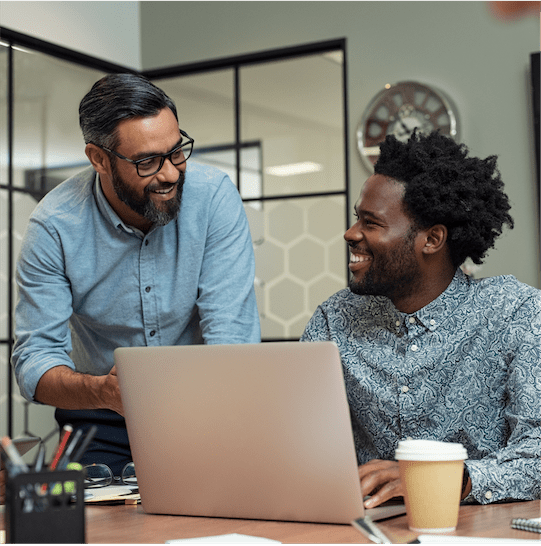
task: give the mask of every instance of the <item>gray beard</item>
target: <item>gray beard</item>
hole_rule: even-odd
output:
[[[135,212],[139,215],[148,220],[155,226],[164,226],[177,217],[179,212],[184,182],[185,180],[185,173],[181,171],[177,182],[177,188],[175,198],[163,203],[163,209],[157,207],[150,197],[150,193],[153,189],[149,186],[145,187],[143,197],[139,198],[135,192],[122,178],[117,172],[116,165],[112,165],[112,181],[113,187],[118,198]]]

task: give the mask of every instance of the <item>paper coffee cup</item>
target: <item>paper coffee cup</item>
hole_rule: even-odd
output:
[[[462,485],[463,471],[463,462],[467,457],[467,452],[463,445],[458,443],[450,443],[426,440],[406,440],[399,443],[394,456],[399,463],[400,478],[405,492],[405,502],[409,528],[413,531],[427,533],[442,533],[454,531],[457,525]]]

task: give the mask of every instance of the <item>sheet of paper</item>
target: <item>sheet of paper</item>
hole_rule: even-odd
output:
[[[524,545],[532,543],[540,544],[539,540],[531,540],[498,538],[478,537],[467,537],[443,535],[421,535],[417,538],[421,544],[449,544],[453,543],[476,544],[492,544],[496,543],[503,544]]]
[[[121,486],[112,485],[106,487],[87,489],[85,491],[85,503],[106,502],[121,500],[140,499],[140,496],[137,487],[132,487],[123,485]]]
[[[184,542],[192,543],[190,542],[207,543],[223,543],[246,544],[271,543],[278,544],[282,544],[278,541],[272,540],[267,538],[244,535],[233,533],[234,534],[229,534],[214,536],[192,538],[171,540],[166,541],[167,544],[186,543]]]

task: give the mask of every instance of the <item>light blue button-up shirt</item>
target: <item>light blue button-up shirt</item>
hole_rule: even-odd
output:
[[[31,216],[17,265],[17,279],[19,298],[16,309],[16,339],[12,360],[21,395],[32,401],[38,381],[45,372],[54,366],[65,365],[82,372],[97,375],[107,374],[113,365],[113,350],[121,346],[256,343],[260,341],[260,329],[253,285],[255,268],[252,243],[244,208],[236,187],[226,175],[216,169],[188,162],[179,217],[166,225],[152,229],[147,235],[123,223],[110,206],[103,193],[96,172],[90,168],[61,184],[44,197]]]
[[[392,460],[399,440],[409,438],[461,442],[468,451],[467,465],[472,482],[471,498],[483,503],[514,499],[540,499],[541,476],[541,291],[520,283],[510,276],[473,280],[458,270],[451,284],[443,294],[424,308],[410,315],[399,312],[387,298],[354,295],[348,288],[336,293],[318,308],[306,328],[301,341],[333,340],[338,345],[341,355],[359,465],[374,459]]]

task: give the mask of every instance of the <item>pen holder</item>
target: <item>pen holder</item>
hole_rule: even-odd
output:
[[[13,477],[7,477],[6,486],[5,526],[7,543],[85,543],[84,482],[84,477],[82,471],[68,470],[66,471],[51,471],[22,473]]]

